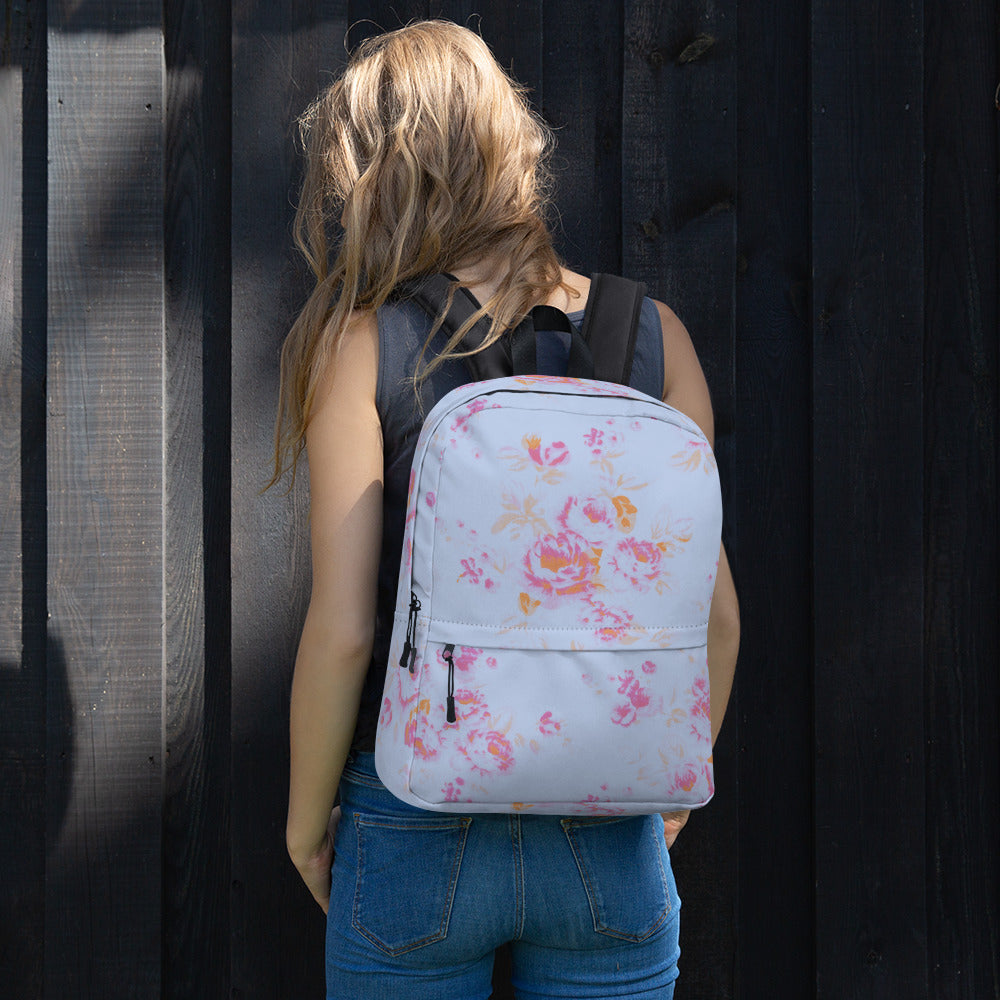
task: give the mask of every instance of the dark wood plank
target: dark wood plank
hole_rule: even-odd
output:
[[[230,977],[229,724],[229,464],[230,155],[230,25],[227,7],[173,0],[164,7],[166,75],[165,244],[165,359],[166,495],[165,502],[166,590],[164,743],[165,747],[163,846],[163,998],[227,997]]]
[[[739,732],[739,875],[737,977],[741,996],[753,997],[770,989],[775,996],[805,998],[814,993],[812,734],[811,482],[810,477],[812,438],[807,415],[811,404],[811,357],[809,327],[809,170],[802,150],[808,148],[808,9],[801,5],[744,2],[739,5],[739,179],[736,309],[736,426],[738,441],[734,504],[738,543],[742,638],[738,678]]]
[[[651,294],[674,308],[690,332],[712,390],[716,422],[716,446],[727,514],[724,536],[737,579],[740,571],[729,499],[733,480],[733,345],[735,261],[736,79],[736,4],[723,2],[710,8],[683,0],[665,4],[644,0],[631,0],[625,6],[625,33],[622,166],[623,267],[627,275],[647,282]],[[683,959],[676,997],[734,996],[737,816],[736,739],[738,709],[733,702],[715,752],[717,795],[708,809],[695,813],[671,852],[684,909],[681,936]]]
[[[579,4],[568,0],[550,0],[543,5],[543,60],[544,102],[540,111],[555,131],[557,147],[552,163],[555,177],[557,211],[553,219],[557,248],[572,269],[588,274],[596,272],[621,273],[621,184],[623,12],[619,4],[591,3],[583,14]]]
[[[162,782],[163,542],[162,47],[159,3],[90,5],[48,4],[49,190],[48,275],[48,518],[49,700],[57,705],[61,683],[55,667],[60,647],[65,657],[69,717],[50,714],[46,750],[52,784],[69,780],[65,816],[50,796],[46,879],[45,996],[142,997],[158,994],[160,978],[160,839]]]
[[[817,981],[819,997],[928,997],[926,898],[923,562],[924,514],[922,369],[924,333],[922,134],[923,26],[920,3],[846,7],[835,0],[814,0],[811,10],[813,296],[813,467],[815,660],[814,664]]]
[[[247,0],[233,5],[232,546],[232,931],[233,995],[248,999],[322,995],[324,920],[287,858],[284,839],[288,773],[288,697],[294,656],[308,593],[309,575],[306,475],[301,469],[296,489],[286,497],[280,487],[258,496],[270,473],[280,345],[307,291],[305,270],[291,242],[292,207],[297,199],[299,165],[293,148],[295,118],[342,64],[347,24],[345,3],[257,3]]]
[[[983,82],[996,80],[999,20],[996,5],[927,0],[925,10],[925,230],[926,346],[925,350],[926,574],[925,580],[928,935],[929,995],[938,1000],[973,1000],[1000,997],[1000,862],[995,833],[1000,826],[1000,739],[996,723],[1000,715],[997,552],[998,286],[997,108],[983,98]]]
[[[44,246],[45,219],[31,216],[27,208],[38,210],[39,175],[44,187],[44,16],[41,32],[22,10],[10,11],[0,32],[0,178],[0,488],[0,706],[0,869],[3,873],[3,890],[0,894],[0,981],[11,996],[41,996],[44,971],[44,894],[39,889],[45,878],[45,775],[44,771],[45,679],[44,644],[39,647],[39,628],[25,616],[39,611],[37,589],[40,573],[44,611],[44,550],[36,548],[32,515],[45,508],[36,495],[40,435],[37,420],[44,422],[44,402],[38,391],[37,351],[29,338],[38,316],[40,282],[28,256]]]

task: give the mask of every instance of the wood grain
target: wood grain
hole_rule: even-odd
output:
[[[816,0],[811,7],[813,348],[813,471],[815,791],[815,839],[817,996],[844,998],[885,996],[928,997],[925,883],[924,566],[923,371],[924,325],[922,128],[923,26],[920,4],[851,6]]]
[[[996,80],[999,19],[995,5],[957,5],[940,2],[925,7],[925,270],[926,308],[924,368],[925,406],[925,680],[927,827],[927,899],[929,996],[943,1000],[1000,997],[1000,868],[995,833],[1000,825],[1000,737],[998,733],[998,552],[997,439],[998,407],[998,200],[994,169],[997,145],[997,109],[984,95],[983,82]]]
[[[35,610],[30,594],[24,601],[26,570],[29,590],[33,589],[31,570],[39,565],[21,514],[31,497],[32,428],[25,435],[25,417],[38,419],[31,406],[37,398],[30,388],[32,348],[27,346],[28,364],[24,364],[25,309],[34,310],[33,288],[24,289],[25,229],[29,248],[39,229],[25,219],[25,161],[32,162],[40,123],[24,116],[38,92],[39,45],[30,43],[24,14],[9,14],[0,36],[0,207],[0,707],[0,869],[3,873],[3,890],[0,896],[0,982],[14,997],[40,994],[44,967],[44,900],[37,887],[44,881],[45,800],[44,769],[45,682],[44,661],[24,648],[37,633],[36,626],[21,627],[26,614]],[[29,483],[25,489],[22,467],[27,454]]]
[[[163,998],[228,995],[230,977],[229,664],[229,484],[230,130],[230,62],[231,28],[227,9],[180,1],[166,7],[165,37],[166,78],[164,248],[165,290],[166,495],[165,499],[166,593],[164,744],[165,748],[163,844]]]
[[[800,154],[810,141],[806,93],[809,21],[807,8],[754,2],[739,4],[738,139],[740,194],[737,206],[738,245],[736,297],[734,506],[738,545],[737,581],[743,627],[738,676],[739,771],[738,996],[753,997],[763,984],[780,984],[780,996],[807,997],[814,994],[813,788],[811,546],[811,429],[803,416],[811,409],[811,342],[809,326],[810,254],[808,159]]]
[[[309,289],[289,232],[299,173],[292,122],[362,36],[431,15],[477,27],[557,130],[557,244],[572,265],[635,275],[678,312],[694,338],[714,395],[729,544],[744,615],[738,686],[717,755],[718,798],[685,829],[672,853],[684,902],[679,998],[1000,998],[1000,866],[994,844],[1000,806],[997,439],[998,403],[997,11],[989,4],[702,3],[431,0],[113,3],[11,2],[0,35],[0,928],[0,997],[274,998],[322,996],[323,921],[284,855],[288,684],[308,587],[305,476],[291,495],[257,493],[268,477],[279,343]],[[495,1000],[511,996],[510,969],[500,961]]]
[[[725,521],[724,538],[737,574],[740,563],[730,501],[735,441],[732,428],[735,259],[736,3],[705,5],[689,2],[658,3],[633,0],[625,5],[624,92],[622,118],[623,269],[628,276],[645,281],[652,295],[670,305],[688,328],[708,379],[716,420],[716,449],[724,493]],[[677,987],[678,1000],[683,997],[734,997],[737,818],[736,741],[738,707],[734,700],[715,751],[717,795],[708,809],[695,813],[671,853],[684,906],[681,935],[686,960]]]
[[[0,574],[0,665],[19,663],[21,648],[21,532],[20,440],[21,436],[21,331],[20,326],[22,166],[22,67],[10,65],[6,60],[0,67],[0,135],[7,137],[0,147],[0,401]],[[21,37],[4,37],[4,56],[12,46],[20,49]]]
[[[49,719],[47,761],[64,761],[69,785],[65,818],[48,829],[45,995],[78,997],[147,996],[158,992],[160,977],[160,837],[162,785],[163,529],[162,46],[158,4],[139,2],[78,9],[74,4],[48,4],[49,239],[48,244],[48,593],[50,653],[60,645],[65,657],[70,717]],[[49,659],[50,700],[55,679]]]
[[[557,249],[573,269],[588,275],[594,272],[622,273],[622,202],[621,111],[623,76],[623,11],[619,4],[594,4],[586,17],[580,16],[578,4],[564,0],[554,0],[543,5],[544,85],[543,117],[555,131],[556,149],[552,164],[555,177],[557,210],[553,226]]]
[[[294,120],[342,64],[347,23],[344,4],[295,2],[281,5],[245,3],[233,5],[232,334],[232,869],[232,989],[245,999],[322,995],[324,919],[288,860],[284,841],[288,772],[288,699],[294,655],[305,610],[309,581],[306,474],[301,468],[296,489],[286,496],[281,486],[259,496],[270,474],[280,345],[307,291],[304,271],[291,242],[291,222],[300,174],[294,146]]]

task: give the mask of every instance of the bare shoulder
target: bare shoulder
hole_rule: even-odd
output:
[[[379,347],[376,312],[356,310],[352,315],[336,349],[327,359],[318,379],[313,409],[314,416],[329,407],[339,409],[345,404],[355,406],[360,402],[370,400],[374,406],[377,379]]]
[[[690,417],[698,424],[710,442],[714,444],[714,420],[708,387],[691,338],[684,324],[676,313],[667,304],[653,299],[661,322],[664,357],[664,375],[663,400]]]

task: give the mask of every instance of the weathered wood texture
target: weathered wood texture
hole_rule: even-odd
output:
[[[811,550],[811,349],[808,323],[810,279],[809,178],[809,114],[807,89],[809,21],[806,5],[759,2],[739,4],[738,143],[740,190],[737,207],[734,502],[741,611],[743,625],[735,716],[726,721],[738,727],[739,818],[738,909],[738,996],[754,996],[749,984],[775,984],[777,996],[808,997],[814,992],[813,780]]]
[[[37,315],[37,279],[25,290],[25,256],[38,248],[39,224],[25,233],[22,207],[39,191],[26,172],[26,163],[37,167],[37,126],[32,117],[39,93],[39,51],[23,19],[11,24],[0,59],[0,224],[0,837],[4,890],[0,896],[0,977],[18,995],[33,996],[40,992],[43,970],[44,904],[36,888],[44,877],[45,798],[44,793],[45,694],[44,658],[37,655],[38,621],[23,628],[25,613],[45,611],[32,602],[31,590],[37,581],[38,555],[24,529],[22,514],[37,490],[38,428],[44,428],[44,412],[31,411],[39,400],[30,383],[32,369],[37,373],[37,353],[22,343],[22,332]],[[25,414],[36,427],[35,435],[22,435]]]
[[[22,121],[23,81],[22,68],[5,59],[0,68],[0,134],[6,138],[0,151],[0,392],[3,403],[0,413],[0,579],[0,662],[17,662],[20,652],[21,626],[20,448],[21,350],[19,333],[20,329],[22,158]],[[22,46],[24,41],[16,37],[11,39],[13,46]]]
[[[810,323],[813,339],[813,554],[815,777],[816,975],[818,996],[928,996],[925,823],[924,614],[923,351],[924,347],[923,196],[923,27],[919,2],[853,9],[850,18],[836,0],[815,0],[812,6],[812,255],[814,282]]]
[[[232,987],[242,998],[314,995],[323,978],[323,916],[299,883],[284,849],[288,749],[287,720],[291,670],[309,582],[306,474],[302,468],[295,489],[286,496],[280,488],[259,496],[272,467],[272,430],[280,344],[306,291],[304,270],[291,243],[291,222],[299,178],[293,121],[343,62],[347,22],[344,4],[248,2],[233,3],[232,178],[232,725]]]
[[[998,996],[1000,941],[1000,858],[994,833],[1000,826],[1000,729],[997,706],[1000,701],[1000,617],[998,613],[998,329],[997,249],[1000,241],[997,171],[1000,110],[988,91],[997,86],[1000,31],[996,8],[988,4],[925,4],[924,105],[924,457],[924,652],[927,926],[928,995],[965,1000]]]
[[[726,506],[725,536],[742,601],[743,639],[738,685],[717,752],[718,798],[684,830],[673,854],[684,905],[679,1000],[825,997],[978,1000],[1000,997],[997,829],[1000,819],[997,431],[998,413],[998,13],[994,5],[930,0],[864,4],[523,0],[290,0],[84,2],[13,0],[6,5],[0,73],[0,905],[0,998],[228,997],[263,1000],[322,996],[323,920],[284,855],[288,688],[309,585],[306,475],[291,492],[257,493],[269,475],[279,345],[309,286],[289,232],[300,173],[293,121],[365,36],[435,15],[477,27],[557,131],[555,232],[559,250],[576,270],[620,270],[642,279],[689,327],[712,390]],[[508,957],[499,953],[494,998],[512,998]]]
[[[63,648],[71,713],[68,726],[48,725],[48,764],[63,760],[70,783],[66,815],[47,829],[45,937],[45,993],[50,996],[146,996],[159,991],[161,942],[162,687],[164,586],[163,495],[163,86],[160,5],[152,2],[89,4],[48,4],[48,270],[47,437],[49,638]]]
[[[736,215],[736,4],[724,2],[708,6],[688,0],[667,3],[632,0],[625,4],[621,180],[623,272],[646,282],[650,294],[670,305],[691,332],[712,389],[716,426],[715,445],[727,506],[733,477],[733,366]],[[734,748],[736,728],[731,718],[716,748],[717,798],[710,810],[694,815],[672,854],[684,908],[684,950],[701,957],[684,967],[677,997],[734,996],[735,925],[734,920],[737,841],[737,789]],[[723,534],[728,551],[733,551],[732,519],[727,517]]]
[[[226,6],[179,2],[165,6],[163,27],[166,76],[164,189],[165,363],[165,457],[164,538],[165,550],[164,722],[162,996],[167,1000],[199,996],[227,996],[230,982],[230,935],[219,936],[216,928],[230,926],[230,778],[229,535],[230,285],[231,24]]]

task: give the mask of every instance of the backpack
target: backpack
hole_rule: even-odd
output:
[[[559,815],[648,813],[703,806],[714,794],[706,630],[720,549],[721,499],[715,458],[703,433],[687,415],[627,386],[644,287],[614,276],[594,275],[581,333],[557,309],[538,307],[513,331],[467,359],[476,381],[446,393],[424,419],[412,464],[395,614],[375,754],[378,777],[395,796],[411,805],[442,812],[518,812]],[[449,276],[436,275],[403,290],[454,332],[479,304]],[[567,376],[535,375],[535,330],[560,330],[570,338]],[[489,325],[481,320],[461,343],[463,350],[480,345]]]

